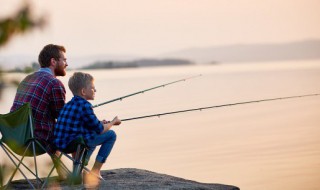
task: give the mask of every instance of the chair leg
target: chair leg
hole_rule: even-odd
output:
[[[84,147],[82,153],[83,154],[81,160],[81,165],[80,174],[82,171],[85,167],[86,163],[86,159],[88,151],[87,148]]]
[[[7,185],[0,188],[1,189],[7,189],[16,173],[19,171],[27,181],[32,188],[36,190],[36,188],[32,182],[28,180],[28,179],[20,168],[20,166],[22,166],[30,172],[36,179],[37,185],[37,190],[41,185],[41,189],[45,188],[49,181],[49,177],[50,177],[55,167],[53,166],[45,180],[41,179],[38,175],[38,170],[36,158],[34,155],[35,169],[35,173],[27,166],[22,162],[25,157],[24,155],[20,160],[10,149],[8,149],[0,140],[0,145],[1,147],[10,159],[14,165],[15,167],[14,173],[12,175],[7,183]],[[67,166],[60,161],[62,155],[61,153],[60,157],[56,156],[55,159],[60,163],[61,167],[69,176],[71,173]],[[39,142],[35,141],[36,142],[30,142],[27,147],[26,149],[27,151],[32,144],[33,154],[36,155],[35,148],[35,144],[38,144],[44,151],[45,149],[44,148]],[[25,155],[25,154],[26,153],[22,154]]]
[[[84,162],[81,160],[85,159],[85,157],[86,149],[80,145],[78,145],[77,148],[76,155],[73,164],[72,181],[72,185],[76,184],[80,184],[82,182],[82,178],[81,173],[84,166]]]
[[[19,162],[19,158],[16,156],[15,155],[12,151],[2,144],[1,145],[1,146],[7,154],[8,156],[8,153],[12,156]],[[23,165],[25,168],[26,169],[38,179],[36,180],[40,180],[38,181],[42,182],[41,178],[37,177],[37,175],[27,166],[23,163],[20,164]]]
[[[75,162],[75,159],[67,154],[63,153],[65,157],[66,156],[68,159],[72,160],[72,162]],[[86,167],[85,164],[83,164],[83,170],[84,170],[88,173],[90,173],[92,171]],[[93,173],[93,175],[94,175],[99,178],[103,181],[106,181],[104,179],[97,175]],[[86,154],[85,153],[84,158],[86,158],[86,156],[88,150],[86,148]],[[82,162],[84,163],[86,162]]]
[[[35,141],[34,143],[34,141],[30,142],[32,143],[32,147],[33,155],[35,170],[36,176],[35,176],[37,180],[36,179],[37,184],[37,188],[39,188],[43,182],[44,181],[39,178],[38,170],[36,155]],[[40,180],[40,185],[39,183]],[[39,182],[38,180],[39,179]]]
[[[50,171],[45,180],[41,180],[39,177],[39,181],[40,180],[42,184],[41,189],[45,189],[49,182],[49,178],[50,178],[54,170],[57,166],[58,164],[69,176],[71,173],[70,171],[64,163],[62,163],[61,158],[63,156],[62,152],[59,156],[55,155],[50,156],[52,160],[53,162],[53,166]],[[50,155],[50,153],[48,153],[42,144],[37,140],[35,140],[35,144],[43,150],[45,151]]]
[[[29,143],[21,159],[18,164],[14,161],[6,150],[7,149],[3,149],[10,159],[15,166],[15,169],[8,182],[4,189],[7,189],[9,184],[12,182],[13,178],[18,170],[20,171],[20,172],[27,181],[32,188],[35,189],[37,189],[34,186],[25,175],[20,168],[20,164],[21,166],[23,162],[22,162],[25,157],[25,155],[30,145]]]
[[[49,181],[49,179],[52,173],[56,167],[56,163],[54,162],[62,163],[60,159],[61,159],[62,155],[62,153],[59,157],[55,156],[57,157],[53,157],[53,159],[52,159],[54,163],[54,165],[51,169],[47,177],[46,178],[46,179],[43,184],[42,183],[41,189],[45,189],[45,188],[47,185]]]

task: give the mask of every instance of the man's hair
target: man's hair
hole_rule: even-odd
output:
[[[86,88],[90,83],[90,82],[94,80],[94,79],[90,74],[86,73],[79,72],[75,72],[70,78],[68,84],[69,87],[73,94],[74,95],[79,95],[81,89]]]
[[[64,46],[57,45],[51,44],[49,44],[45,46],[44,47],[41,51],[38,57],[38,60],[41,68],[49,67],[50,66],[50,62],[51,58],[58,59],[60,58],[61,54],[61,52],[66,52],[66,48],[65,50]]]

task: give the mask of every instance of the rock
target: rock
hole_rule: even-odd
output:
[[[121,190],[125,189],[136,190],[161,190],[185,189],[212,190],[239,190],[239,188],[234,186],[229,185],[206,183],[201,183],[172,176],[164,174],[161,174],[145,170],[128,168],[121,169],[117,169],[105,171],[101,173],[105,181],[101,181],[99,187],[96,189],[104,189]],[[50,187],[54,189],[70,190],[77,189],[84,189],[84,185],[77,185],[71,186],[64,182],[58,183],[55,176],[50,179]],[[24,180],[20,180],[13,182],[11,189],[30,189],[30,185]]]

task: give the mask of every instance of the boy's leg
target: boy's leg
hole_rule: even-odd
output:
[[[105,133],[97,135],[92,141],[88,142],[87,143],[87,144],[89,148],[86,160],[90,160],[89,159],[93,152],[96,146],[101,145],[98,154],[95,160],[103,164],[106,160],[110,153],[116,140],[116,133],[112,130],[110,130]],[[98,169],[98,167],[95,168]],[[100,172],[100,169],[99,170]]]
[[[110,130],[100,136],[102,137],[100,138],[104,139],[104,142],[102,143],[96,158],[96,162],[97,161],[101,163],[105,163],[106,160],[110,154],[113,147],[115,143],[116,139],[116,133],[112,130]]]
[[[100,171],[103,165],[103,164],[96,160],[92,169],[91,172],[88,173],[84,173],[84,175],[83,182],[86,189],[89,189],[94,188],[98,186],[100,181],[99,177],[99,175],[101,179]]]
[[[101,145],[93,167],[91,171],[92,173],[89,173],[85,175],[84,182],[85,185],[94,187],[98,185],[99,181],[100,180],[96,177],[100,175],[100,171],[102,167],[110,153],[116,140],[116,133],[112,130],[110,130],[105,133],[96,136],[96,138],[87,144],[87,145],[92,148],[89,149],[87,158],[88,160],[92,153],[95,147],[96,146]]]

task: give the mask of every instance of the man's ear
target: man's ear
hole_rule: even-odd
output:
[[[53,68],[56,64],[56,60],[53,58],[51,58],[50,61],[50,66],[53,66]]]

